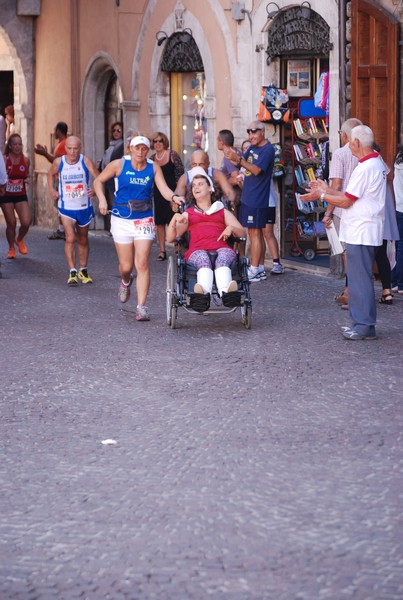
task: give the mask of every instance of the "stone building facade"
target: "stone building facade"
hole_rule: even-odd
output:
[[[402,28],[402,0],[341,0],[301,2],[245,0],[94,0],[12,0],[0,12],[0,86],[3,71],[13,71],[13,95],[17,126],[22,134],[25,148],[34,165],[34,182],[31,200],[36,224],[51,227],[56,223],[56,214],[46,192],[46,175],[49,165],[44,158],[33,154],[34,141],[52,146],[54,125],[60,120],[68,122],[69,130],[81,137],[85,153],[96,162],[101,158],[108,139],[108,128],[115,119],[122,119],[126,133],[131,129],[148,135],[158,130],[166,132],[173,148],[179,151],[186,163],[194,147],[200,146],[208,150],[212,165],[219,166],[222,157],[216,148],[216,135],[221,128],[228,128],[234,132],[237,145],[245,139],[247,125],[257,115],[261,85],[286,86],[289,61],[305,61],[309,66],[309,94],[314,94],[320,70],[328,69],[330,80],[329,134],[331,148],[337,148],[339,123],[351,112],[351,91],[355,84],[352,78],[351,58],[355,50],[351,23],[352,7],[381,11]],[[295,32],[280,39],[281,53],[270,57],[270,40],[281,22],[292,21]],[[401,136],[401,92],[399,87],[393,136],[388,153],[392,155]],[[283,143],[283,127],[267,124],[267,135],[270,141]],[[319,48],[311,45],[317,23],[322,23]],[[98,216],[95,227],[103,228],[103,220]],[[401,59],[400,46],[396,46],[396,61]],[[385,97],[385,111],[391,100]]]

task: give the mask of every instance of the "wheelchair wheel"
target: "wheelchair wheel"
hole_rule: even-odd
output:
[[[167,273],[166,288],[166,312],[167,324],[174,330],[176,323],[177,311],[177,307],[175,303],[176,275],[176,271],[175,260],[171,255],[168,259]]]
[[[244,325],[246,329],[250,329],[252,325],[252,307],[249,303],[245,303],[241,308],[242,322]]]

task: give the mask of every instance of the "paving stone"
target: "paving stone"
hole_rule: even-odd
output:
[[[0,444],[0,598],[6,600],[54,599],[214,600],[400,600],[403,596],[402,500],[403,430],[401,353],[403,298],[396,296],[393,306],[378,306],[378,341],[370,343],[344,341],[338,327],[349,323],[349,316],[332,300],[340,290],[340,280],[290,270],[253,286],[253,328],[245,331],[238,313],[206,317],[179,312],[177,330],[168,329],[165,320],[165,264],[156,263],[157,247],[153,246],[149,323],[135,322],[135,296],[123,307],[116,298],[119,281],[115,251],[110,237],[91,236],[90,271],[94,285],[68,289],[63,242],[46,240],[48,231],[33,227],[29,233],[29,255],[3,262],[0,295],[3,303]],[[6,254],[4,226],[0,228],[0,255]],[[118,444],[104,447],[101,441],[113,438]]]

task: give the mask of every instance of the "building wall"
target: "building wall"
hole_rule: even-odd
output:
[[[32,156],[33,141],[50,145],[55,123],[60,120],[67,121],[70,131],[81,136],[85,153],[96,161],[102,157],[105,141],[104,99],[110,75],[116,74],[122,97],[123,118],[126,132],[129,128],[147,133],[160,129],[170,134],[169,76],[158,68],[165,48],[156,44],[156,33],[162,30],[169,36],[175,31],[174,9],[177,5],[177,0],[120,0],[119,6],[112,0],[40,0],[40,14],[36,20],[36,48],[33,44],[34,18],[16,17],[16,5],[10,1],[0,15],[0,66],[3,59],[1,49],[6,43],[10,56],[6,59],[19,66],[18,86],[21,90],[18,109],[25,119],[27,149]],[[208,118],[211,164],[218,165],[221,159],[214,146],[218,129],[229,128],[233,130],[238,144],[246,137],[246,126],[257,114],[260,85],[279,82],[279,59],[266,64],[267,31],[270,25],[266,0],[244,0],[245,13],[238,22],[232,16],[232,0],[182,0],[185,8],[184,27],[191,29],[203,60],[207,83],[206,114]],[[330,26],[330,37],[334,47],[330,54],[330,125],[332,149],[338,145],[340,64],[339,59],[339,1],[311,0],[311,8],[320,14]],[[36,174],[35,210],[37,222],[49,227],[57,222],[56,212],[47,195],[45,176],[50,164],[43,158],[33,155]],[[279,131],[268,125],[267,132],[270,141],[277,141]],[[281,9],[302,3],[280,0],[276,4]],[[398,10],[390,0],[379,0],[389,11]]]

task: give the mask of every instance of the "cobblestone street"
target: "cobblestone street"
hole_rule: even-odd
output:
[[[285,274],[252,285],[253,329],[245,330],[239,314],[200,316],[179,311],[177,330],[168,329],[165,318],[166,262],[156,262],[157,246],[153,246],[149,323],[135,322],[135,292],[127,305],[121,305],[116,297],[120,280],[112,238],[92,235],[89,268],[94,284],[68,289],[63,241],[47,241],[48,230],[33,227],[27,236],[28,256],[6,261],[5,227],[0,227],[2,327],[0,513],[0,600],[364,600],[401,600],[403,596],[403,523],[402,366],[403,296],[395,296],[393,306],[378,305],[378,341],[344,341],[338,327],[350,324],[349,315],[333,301],[343,286],[343,281],[287,269]],[[117,445],[102,445],[104,439],[116,439]]]

